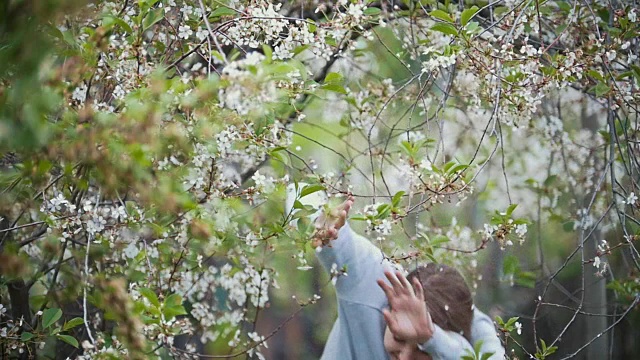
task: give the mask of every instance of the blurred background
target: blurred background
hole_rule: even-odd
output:
[[[350,193],[357,199],[349,221],[354,229],[407,269],[426,262],[444,263],[459,269],[474,293],[476,306],[496,320],[496,328],[511,359],[640,359],[639,333],[640,270],[638,202],[638,119],[639,87],[637,0],[583,3],[566,1],[391,1],[141,0],[135,1],[7,0],[0,2],[0,330],[2,358],[159,359],[216,356],[277,359],[318,359],[338,311],[330,274],[318,264],[309,242],[314,230],[309,218],[317,209],[301,206],[295,215],[285,210],[286,188],[292,185],[311,195],[326,191],[330,208]]]

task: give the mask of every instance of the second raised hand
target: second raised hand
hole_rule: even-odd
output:
[[[350,210],[354,202],[354,199],[352,195],[348,195],[347,199],[337,207],[328,213],[324,212],[316,219],[315,224],[316,231],[313,236],[312,245],[314,248],[318,246],[330,244],[331,241],[336,239],[338,235],[338,231],[345,225]]]
[[[389,329],[395,337],[401,340],[414,343],[423,343],[429,340],[433,336],[434,328],[431,317],[426,307],[423,289],[417,278],[413,278],[413,285],[399,272],[393,273],[388,271],[384,273],[391,285],[387,284],[383,279],[378,279],[378,284],[382,289],[387,297],[391,309],[383,309],[383,315]]]

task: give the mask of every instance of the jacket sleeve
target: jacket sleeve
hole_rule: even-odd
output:
[[[434,334],[430,340],[420,346],[421,350],[430,354],[434,360],[438,359],[443,360],[458,360],[463,356],[473,354],[473,345],[479,341],[483,341],[480,350],[480,354],[492,354],[489,360],[499,360],[504,359],[505,351],[500,339],[497,335],[493,322],[489,317],[478,309],[474,309],[473,319],[471,327],[471,345],[462,335],[449,331],[445,331],[435,324]]]
[[[425,343],[419,346],[420,350],[429,354],[435,360],[459,360],[463,356],[473,352],[473,348],[463,336],[457,333],[449,331],[446,331],[434,324],[435,329],[432,337]]]
[[[471,339],[474,344],[479,341],[482,341],[481,354],[493,353],[493,355],[488,359],[493,360],[500,360],[505,358],[505,350],[500,339],[497,334],[494,324],[490,317],[476,308],[474,311],[474,317],[471,328]]]
[[[387,306],[386,296],[376,283],[376,279],[385,279],[384,271],[394,269],[391,263],[384,258],[382,251],[365,238],[353,232],[348,223],[339,230],[337,239],[332,241],[329,246],[324,246],[317,249],[317,256],[325,268],[330,272],[334,265],[339,270],[346,269],[346,275],[340,275],[337,279],[335,284],[338,298],[379,308]]]

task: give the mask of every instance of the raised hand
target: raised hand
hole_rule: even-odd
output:
[[[328,213],[324,212],[316,219],[315,224],[316,230],[313,237],[312,244],[314,248],[318,246],[330,244],[331,241],[336,239],[338,235],[338,231],[345,225],[348,214],[354,202],[354,199],[352,195],[348,195],[347,199],[344,202],[334,209],[330,210]]]
[[[384,273],[389,281],[390,285],[381,279],[378,279],[378,284],[385,293],[389,301],[390,309],[383,309],[384,318],[390,331],[396,339],[408,342],[421,344],[427,341],[432,337],[434,330],[434,326],[430,315],[426,306],[423,289],[417,278],[413,278],[413,287],[409,282],[400,272],[393,273],[388,271]]]

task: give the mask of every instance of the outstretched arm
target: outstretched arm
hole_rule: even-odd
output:
[[[325,268],[329,271],[335,266],[339,270],[346,269],[346,275],[340,275],[335,282],[337,294],[340,299],[380,308],[386,304],[386,299],[383,292],[376,284],[376,279],[382,276],[385,270],[392,270],[392,265],[389,261],[384,259],[382,252],[368,240],[352,231],[347,221],[347,216],[355,200],[350,195],[340,206],[326,214],[320,215],[316,221],[316,232],[311,244],[317,247],[317,256]]]

